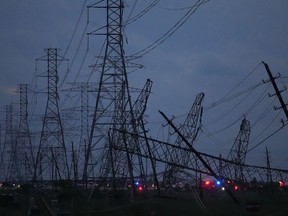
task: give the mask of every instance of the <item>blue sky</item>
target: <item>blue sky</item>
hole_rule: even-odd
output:
[[[205,92],[203,120],[203,131],[200,135],[195,147],[200,150],[215,155],[227,155],[238,132],[241,121],[241,116],[245,115],[250,122],[256,126],[252,128],[250,148],[261,142],[281,126],[280,119],[286,119],[283,112],[273,111],[273,106],[279,107],[279,102],[267,94],[274,94],[272,86],[265,91],[268,84],[258,88],[250,94],[243,95],[211,108],[210,105],[228,94],[233,95],[269,78],[261,61],[267,62],[274,74],[281,73],[282,78],[277,80],[280,90],[287,83],[288,67],[287,61],[288,57],[288,2],[284,0],[211,0],[204,4],[172,35],[162,44],[136,61],[145,67],[131,74],[130,86],[142,88],[147,78],[153,80],[153,86],[147,109],[147,117],[149,132],[152,136],[160,138],[161,126],[164,122],[157,110],[161,110],[168,116],[176,115],[175,123],[181,124],[199,92]],[[0,95],[1,105],[0,110],[4,111],[6,105],[12,102],[17,104],[18,96],[15,92],[18,83],[31,83],[35,73],[35,60],[43,55],[43,49],[50,47],[60,48],[63,55],[68,46],[85,1],[67,0],[28,0],[24,1],[10,0],[1,0],[0,5],[0,71]],[[127,55],[131,55],[148,46],[168,31],[188,11],[187,7],[191,6],[195,1],[182,0],[160,0],[156,6],[138,20],[125,27],[126,38],[125,49]],[[97,44],[98,40],[95,36],[89,38],[89,51],[85,64],[81,67],[81,62],[87,46],[87,35],[80,43],[87,21],[87,10],[84,8],[76,33],[65,57],[71,60],[68,67],[72,70],[65,82],[74,81],[76,72],[81,71],[77,80],[87,80],[89,70],[88,66],[92,64],[101,44]],[[247,155],[247,160],[253,164],[264,164],[265,158],[265,147],[267,146],[271,154],[271,160],[274,167],[287,168],[288,156],[287,127],[274,136],[261,144]],[[138,1],[133,11],[134,0],[126,0],[127,5],[125,9],[126,17],[131,13],[131,17],[135,16],[146,6],[154,1]],[[97,18],[104,14],[100,12],[90,11],[88,30],[92,30],[99,24]],[[264,92],[266,96],[251,112],[251,107]],[[267,107],[271,107],[260,122],[259,117]],[[285,101],[288,101],[287,90],[282,93]],[[42,80],[37,78],[38,86],[44,85]],[[90,81],[98,81],[94,73]],[[1,120],[5,120],[5,115],[1,111]],[[79,54],[74,54],[79,43]],[[63,78],[65,69],[58,75]],[[75,60],[71,66],[71,61],[75,55]],[[94,1],[87,1],[88,5]],[[250,73],[249,77],[243,81]]]

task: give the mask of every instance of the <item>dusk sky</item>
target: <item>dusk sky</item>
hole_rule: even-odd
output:
[[[288,82],[288,0],[210,0],[200,6],[179,28],[158,46],[134,61],[145,67],[129,74],[131,87],[142,88],[148,77],[154,82],[146,113],[147,127],[151,136],[160,139],[168,139],[162,136],[166,129],[161,126],[166,123],[157,110],[163,111],[169,117],[175,116],[173,122],[179,125],[183,122],[192,105],[197,94],[201,92],[205,93],[202,129],[195,145],[197,150],[213,155],[226,157],[238,133],[243,116],[251,122],[251,135],[248,149],[258,146],[247,153],[247,163],[265,166],[265,147],[269,149],[272,167],[287,169],[288,157],[287,126],[270,136],[282,126],[281,119],[287,120],[282,109],[274,110],[274,106],[281,107],[276,96],[268,97],[275,93],[272,86],[263,82],[269,79],[262,61],[266,62],[275,76],[280,72],[281,76],[276,81],[281,91]],[[68,88],[67,82],[80,81],[98,82],[97,75],[91,73],[89,66],[95,62],[95,56],[99,54],[102,43],[98,44],[97,36],[89,36],[89,41],[86,33],[91,32],[103,19],[103,12],[90,9],[88,17],[86,6],[96,2],[91,0],[28,0],[24,1],[14,0],[1,0],[0,5],[0,72],[1,126],[5,123],[5,105],[12,103],[19,104],[19,97],[16,90],[19,83],[31,84],[31,90],[35,85],[40,92],[44,81],[34,77],[40,70],[35,60],[43,56],[43,49],[51,47],[61,49],[59,54],[70,60],[62,65],[62,71],[59,70],[59,83],[62,89]],[[125,16],[124,20],[130,20],[154,2],[159,2],[142,16],[125,26],[125,40],[124,49],[127,56],[134,55],[152,44],[177,25],[197,0],[140,0],[126,0]],[[283,100],[288,103],[288,89],[282,92]],[[69,73],[65,77],[65,67],[69,68]],[[65,99],[65,93],[61,93],[60,100]]]

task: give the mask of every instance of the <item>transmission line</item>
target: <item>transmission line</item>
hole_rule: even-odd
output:
[[[192,7],[194,6],[186,6],[188,7],[174,8],[162,7],[158,7],[165,10],[176,11],[187,10],[191,8]],[[205,3],[206,3],[210,0],[205,1],[207,2],[202,2]]]
[[[124,24],[124,26],[126,26],[134,22],[145,15],[147,13],[154,7],[155,7],[160,0],[154,0],[154,1],[138,14],[131,18],[130,17],[134,9],[134,6],[133,8],[128,17],[128,18]]]
[[[66,48],[64,52],[63,57],[65,58],[67,53],[71,46],[72,42],[74,38],[79,25],[82,17],[83,13],[87,0],[84,0],[80,14],[78,18],[75,26],[70,39]],[[70,72],[70,71],[69,67],[64,75],[62,82],[60,84],[60,88],[62,87],[67,77],[69,72]],[[85,28],[85,29],[81,37],[81,42],[82,40],[84,32],[85,33],[87,26],[87,24]],[[78,49],[74,55],[73,60],[77,54],[78,51]],[[62,62],[59,62],[58,65],[59,66]],[[79,48],[79,45],[78,46]]]
[[[154,42],[145,48],[139,51],[132,56],[138,56],[142,57],[150,52],[155,49],[163,43],[177,31],[197,10],[201,5],[208,2],[209,1],[199,0],[198,0],[181,18],[178,22],[174,25],[163,35]]]
[[[76,49],[76,51],[73,57],[70,65],[66,72],[62,81],[60,85],[60,89],[62,87],[67,77],[69,72],[71,71],[71,67],[72,67],[78,54],[84,38],[87,28],[88,24],[86,24],[86,25],[81,36],[80,40]],[[86,54],[85,53],[84,58],[86,58]],[[82,61],[84,61],[83,59]],[[87,53],[87,50],[86,51]]]
[[[204,108],[205,110],[209,110],[211,108],[221,104],[228,101],[235,99],[237,97],[247,93],[248,92],[250,92],[254,90],[260,86],[263,85],[263,82],[261,82],[248,88],[240,92],[238,92],[228,97],[226,97],[226,96],[221,99],[217,101],[212,103]]]
[[[248,150],[247,153],[253,150],[262,144],[267,140],[273,136],[277,133],[282,129],[285,127],[283,126],[281,127],[268,136],[253,147]]]
[[[265,99],[263,98],[266,98],[266,93],[269,88],[271,85],[270,83],[265,90],[263,92],[258,98],[255,102],[248,110],[245,114],[246,115],[248,115],[249,111],[250,112]]]

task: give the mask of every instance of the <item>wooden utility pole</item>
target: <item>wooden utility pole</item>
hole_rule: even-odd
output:
[[[278,98],[282,108],[286,116],[286,120],[288,120],[288,113],[287,106],[284,101],[281,94],[282,91],[279,90],[277,85],[275,81],[275,77],[273,76],[271,71],[267,63],[266,63],[262,61],[262,63],[263,63],[268,74],[270,79],[270,81],[272,84],[275,90],[275,92]]]

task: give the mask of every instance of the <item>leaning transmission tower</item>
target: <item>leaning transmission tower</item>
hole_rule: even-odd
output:
[[[241,123],[239,132],[231,149],[228,155],[228,159],[234,162],[235,163],[234,167],[235,173],[234,179],[240,181],[245,181],[243,174],[243,167],[242,167],[245,163],[249,141],[250,135],[250,122],[244,118]]]
[[[99,59],[103,59],[102,63],[94,66],[94,68],[99,68],[100,76],[98,91],[96,99],[95,111],[93,116],[92,125],[88,142],[83,175],[84,180],[91,178],[98,173],[99,177],[108,181],[116,188],[116,184],[124,183],[125,179],[129,181],[133,188],[135,175],[141,175],[136,173],[143,168],[135,169],[132,156],[129,152],[135,150],[135,139],[131,144],[128,140],[124,132],[131,129],[131,123],[135,118],[130,93],[126,68],[128,64],[124,56],[123,43],[123,18],[124,0],[107,0],[105,1],[99,1],[88,8],[106,9],[106,21],[105,26],[91,33],[97,35],[105,35],[105,55]],[[95,150],[103,148],[102,154],[100,152]],[[129,64],[129,67],[133,66],[133,64]]]
[[[187,166],[191,160],[197,160],[197,158],[192,156],[192,154],[188,152],[178,151],[173,150],[168,148],[167,154],[168,160],[172,162],[166,166],[164,175],[163,176],[163,183],[167,186],[171,186],[171,184],[176,184],[177,182],[189,179],[191,180],[191,174],[188,176],[183,174],[181,169],[172,165],[174,163],[179,163],[183,166]],[[184,122],[179,129],[179,130],[191,145],[194,145],[196,139],[201,126],[203,106],[202,105],[204,98],[204,93],[199,93],[196,98]],[[182,147],[186,145],[183,142],[181,137],[177,136],[175,143],[177,146]],[[196,173],[192,175],[196,177]]]

